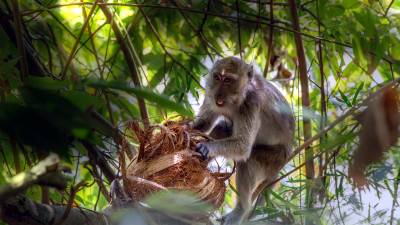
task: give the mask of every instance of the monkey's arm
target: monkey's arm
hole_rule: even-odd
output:
[[[225,119],[218,122],[218,123],[212,130],[209,134],[210,137],[217,140],[227,138],[232,136],[232,125],[230,121],[225,118]]]
[[[199,143],[196,147],[196,151],[200,153],[203,157],[203,159],[216,156],[221,156],[232,159],[236,161],[244,160],[248,159],[251,153],[252,147],[254,142],[261,123],[259,116],[257,112],[250,113],[246,113],[245,116],[241,116],[241,118],[235,118],[233,126],[233,136],[228,138],[204,143]]]
[[[219,116],[218,114],[212,112],[212,110],[208,109],[208,105],[206,102],[201,106],[199,114],[196,119],[194,125],[194,129],[201,130],[199,131],[205,132],[209,131],[211,127],[212,127]]]

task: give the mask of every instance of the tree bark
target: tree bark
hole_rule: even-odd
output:
[[[310,104],[308,84],[308,80],[306,60],[304,49],[301,36],[299,33],[293,33],[297,52],[298,63],[300,78],[302,97],[301,96],[302,101],[303,113],[303,130],[304,140],[307,140],[311,138],[311,130],[312,132],[310,120],[307,115],[310,110]],[[289,4],[291,15],[292,20],[293,30],[300,32],[299,19],[298,17],[296,1],[294,0],[289,0]],[[309,180],[314,178],[314,163],[311,159],[306,165],[306,176]],[[313,158],[313,153],[308,146],[305,150],[305,156],[306,160]]]
[[[0,204],[0,219],[8,224],[19,225],[17,224],[32,225],[55,224],[59,222],[67,207],[53,206],[38,203],[29,199],[22,195],[17,195],[16,197],[10,198]],[[93,225],[107,225],[109,224],[108,220],[104,214],[87,210],[83,210],[72,208],[68,216],[62,225],[84,225],[88,224]]]

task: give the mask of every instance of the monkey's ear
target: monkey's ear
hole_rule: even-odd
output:
[[[253,77],[253,66],[250,66],[249,71],[248,69],[247,75],[249,78]]]

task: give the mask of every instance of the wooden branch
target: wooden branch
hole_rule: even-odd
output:
[[[70,193],[68,201],[67,206],[59,221],[55,224],[57,225],[61,225],[65,223],[73,207],[74,202],[76,194],[85,187],[87,186],[87,183],[83,181],[74,186],[71,186],[70,191]]]
[[[288,3],[272,2],[274,1],[264,2],[266,1],[262,2],[257,0],[244,0],[244,1],[252,3],[258,3],[256,4],[267,5],[265,4],[271,5],[284,6],[288,6]]]
[[[15,140],[11,139],[10,140],[10,141],[12,152],[14,162],[16,173],[17,174],[19,174],[21,172],[21,168],[19,159],[18,155],[18,151]]]
[[[37,57],[34,48],[24,38],[24,44],[27,56],[29,69],[29,74],[33,76],[49,76],[53,78],[53,79],[57,79],[49,70],[39,57]],[[113,133],[112,137],[113,137],[115,143],[121,145],[123,140],[122,136],[118,129],[115,127],[108,121],[98,113],[94,111],[91,111],[90,116],[98,122],[100,126],[95,128],[99,131],[105,133]],[[14,43],[16,43],[16,40],[14,28],[10,22],[7,14],[3,10],[0,5],[0,24],[3,28],[10,39]],[[135,155],[137,151],[133,146],[129,145],[129,150],[127,149],[127,154],[131,159]],[[84,3],[80,5],[85,5]],[[93,3],[90,4],[93,5]]]
[[[60,206],[41,204],[31,200],[22,195],[16,195],[18,196],[0,202],[0,220],[8,224],[38,225],[59,223],[67,208]],[[124,209],[127,213],[118,215],[117,219],[119,218],[130,219],[133,224],[138,220],[143,221],[144,224],[152,224],[154,220],[159,224],[188,225],[193,223],[184,222],[182,219],[177,218],[179,214],[168,215],[163,212],[142,207],[145,212],[135,208]],[[109,218],[110,215],[116,211],[109,207],[102,212],[98,212],[90,210],[71,208],[68,216],[63,223],[63,225],[107,225],[112,224]],[[143,213],[146,213],[152,219],[147,218]]]
[[[98,130],[108,133],[112,133],[112,137],[115,143],[122,146],[124,138],[119,130],[107,120],[103,117],[97,112],[95,111],[91,111],[90,114],[91,117],[97,121],[102,127],[100,128],[98,128]],[[126,149],[128,155],[131,160],[133,157],[137,152],[137,150],[131,145],[129,145],[129,149]],[[108,132],[111,131],[113,132]]]
[[[104,184],[100,174],[98,172],[96,168],[96,165],[91,165],[92,167],[92,169],[90,169],[87,165],[87,163],[83,164],[84,168],[88,169],[88,170],[94,178],[99,188],[99,191],[102,193],[106,200],[110,203],[111,201],[110,195],[107,190]],[[90,164],[92,163],[88,163]]]
[[[36,76],[52,76],[49,70],[48,69],[36,56],[36,55],[35,51],[32,45],[24,39],[23,40],[23,45],[24,47],[28,65],[29,75]],[[4,30],[7,35],[16,47],[17,46],[16,29],[15,31],[14,27],[9,20],[9,16],[2,8],[0,4],[0,24]]]
[[[362,106],[366,105],[378,96],[383,92],[392,87],[400,84],[400,77],[388,83],[369,96],[359,104],[361,106],[355,106],[338,118],[333,122],[319,131],[316,135],[306,141],[295,150],[294,151],[287,161],[288,162],[291,160],[303,150],[310,145],[315,141],[324,135],[330,130],[343,121],[349,117],[355,115],[357,111]],[[284,176],[279,178],[275,181],[271,183],[266,183],[264,182],[259,185],[254,193],[259,193],[253,195],[255,200],[258,195],[262,193],[263,190],[270,187],[278,181],[282,179],[288,175],[284,175]],[[289,172],[289,174],[295,171],[295,169]],[[314,158],[318,156],[319,155],[315,155]],[[299,166],[296,170],[300,168]],[[305,165],[304,163],[301,165]]]
[[[392,0],[389,5],[385,12],[384,17],[387,17],[387,14],[389,10],[394,2],[394,0]]]
[[[320,76],[321,82],[320,86],[321,100],[321,110],[320,129],[321,129],[326,126],[327,122],[327,108],[325,92],[325,85],[324,66],[322,54],[323,52],[321,40],[318,40],[316,45],[316,49],[317,49],[317,45],[318,43],[318,52],[317,50],[318,57],[318,61],[320,72]],[[322,155],[319,159],[319,172],[318,176],[322,179],[324,170],[323,167],[323,157]],[[317,12],[318,30],[319,36],[322,36],[321,31],[321,22],[319,18],[319,14],[318,1],[317,3]],[[326,139],[327,135],[323,135],[325,136],[320,138],[320,143],[323,143]],[[328,156],[329,155],[325,154],[325,159],[326,165],[328,162]]]
[[[26,76],[27,78],[28,73],[26,57],[24,44],[23,43],[23,39],[22,30],[21,19],[20,15],[19,8],[18,0],[11,0],[13,17],[14,21],[16,39],[17,43],[18,52],[20,59],[20,70],[21,74],[20,74],[22,82]]]
[[[60,54],[61,58],[60,59],[60,63],[61,64],[63,58],[66,61],[68,61],[69,56],[68,54],[61,43],[55,36],[52,29],[51,28],[49,24],[46,23],[48,22],[42,21],[44,22],[48,25],[49,29],[52,34],[54,44],[55,44],[59,54]],[[74,65],[72,61],[71,61],[69,65],[69,69],[71,73],[71,75],[77,77],[78,75],[78,73],[75,66]]]
[[[204,89],[201,85],[200,83],[191,72],[178,61],[167,51],[165,46],[162,42],[157,32],[151,22],[147,15],[143,12],[143,10],[139,5],[139,10],[144,17],[146,21],[146,22],[152,31],[157,40],[163,49],[166,54],[178,65],[188,73],[192,78],[199,86],[200,87]],[[136,0],[135,2],[137,2]]]
[[[203,28],[208,16],[206,13],[203,18],[199,28],[196,33],[195,36],[200,35],[201,31],[202,33]],[[211,0],[207,0],[207,12],[211,11],[210,10]]]
[[[204,16],[202,22],[199,29],[195,30],[194,26],[190,20],[185,14],[182,10],[179,10],[180,13],[185,20],[191,28],[195,33],[194,37],[195,36],[197,36],[205,51],[211,60],[213,60],[213,59],[207,47],[209,44],[205,38],[203,38],[203,34],[202,29],[205,23],[207,16],[207,15]],[[185,5],[183,5],[181,1],[175,0],[173,0],[174,4],[179,7],[188,7]],[[210,4],[210,0],[208,0],[207,7],[207,11],[209,11]],[[213,48],[210,48],[216,53],[214,54],[220,55],[220,53]]]
[[[297,56],[299,64],[299,71],[301,87],[301,91],[302,95],[301,97],[302,101],[303,119],[303,130],[304,140],[307,140],[311,138],[312,126],[309,117],[307,117],[305,112],[310,111],[310,104],[308,84],[308,77],[306,59],[301,35],[294,33],[294,39],[297,51]],[[293,27],[294,31],[300,31],[299,20],[297,10],[296,0],[289,0],[289,5]],[[309,160],[306,166],[306,177],[309,179],[313,179],[315,174],[314,169],[314,162]],[[307,148],[305,150],[306,160],[313,158],[313,152]]]
[[[155,8],[164,9],[177,10],[181,10],[201,14],[208,15],[231,20],[235,20],[239,19],[235,16],[232,16],[200,10],[189,8],[182,8],[170,6],[152,5],[139,4],[119,3],[100,3],[97,5],[101,5],[128,6],[132,7]],[[292,29],[269,23],[241,17],[240,20],[250,22],[254,22],[269,26],[293,33],[297,33],[303,36],[322,41],[350,48],[352,48],[351,44],[347,44],[331,40],[326,39],[297,31]],[[92,2],[86,2],[82,3],[78,3],[58,4],[46,7],[46,9],[58,8],[59,7],[71,6],[92,5]],[[43,11],[45,9],[36,9],[38,10],[32,10],[20,14],[24,16]],[[393,63],[392,61],[386,58],[382,57],[383,60],[389,62]],[[376,53],[372,52],[367,52],[369,53],[376,56]]]
[[[18,196],[0,202],[0,219],[6,223],[11,224],[38,225],[58,223],[66,210],[66,207],[42,204],[36,202],[29,199],[22,195],[16,195]],[[68,216],[62,225],[108,225],[110,223],[105,215],[100,213],[89,210],[84,210],[72,208]]]
[[[11,197],[25,189],[30,186],[36,184],[41,184],[50,186],[62,189],[66,188],[67,182],[61,174],[62,167],[59,166],[59,158],[57,154],[52,154],[42,161],[40,161],[37,165],[33,167],[29,170],[18,174],[11,178],[9,182],[5,184],[0,186],[0,202],[5,200]]]
[[[75,55],[75,52],[83,34],[91,18],[91,17],[95,11],[96,7],[97,7],[98,1],[96,0],[87,18],[86,18],[78,36],[71,50],[70,54],[68,58],[61,74],[61,80],[64,80],[71,61]]]
[[[236,0],[236,5],[237,17],[237,21],[238,35],[238,39],[239,51],[239,55],[241,59],[242,57],[242,50],[241,35],[240,22],[239,9],[239,5],[238,0]]]
[[[273,39],[273,30],[274,32],[273,26],[270,26],[268,43],[268,50],[266,63],[264,71],[264,78],[266,78],[269,70],[269,67],[271,60],[272,45]],[[270,9],[270,21],[272,25],[273,23],[273,18],[274,20],[273,11],[273,0],[271,0]]]
[[[108,8],[107,5],[101,4],[102,5],[99,4],[100,7],[103,13],[106,17],[109,22],[114,21],[110,24],[112,24],[112,28],[117,40],[120,45],[123,52],[129,68],[133,83],[134,83],[135,87],[141,87],[141,84],[139,76],[137,69],[136,63],[134,59],[131,51],[130,51],[128,46],[124,40],[122,33],[113,17],[111,12]],[[143,98],[137,96],[142,121],[145,127],[148,127],[150,124],[148,112],[147,107]],[[102,4],[105,1],[101,0],[100,0]]]
[[[82,144],[84,145],[88,152],[90,160],[91,159],[98,166],[109,182],[110,184],[115,178],[116,180],[116,176],[114,172],[109,165],[107,161],[104,157],[104,156],[100,154],[100,150],[94,145],[85,141],[81,141]]]

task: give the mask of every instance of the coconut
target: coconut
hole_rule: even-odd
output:
[[[225,182],[233,173],[222,173],[219,166],[218,171],[212,171],[207,168],[209,160],[202,161],[199,153],[195,152],[195,148],[198,143],[212,140],[209,136],[197,130],[193,130],[193,122],[189,119],[181,118],[176,121],[169,121],[163,124],[158,124],[152,125],[146,130],[140,127],[138,121],[131,121],[127,123],[127,128],[136,134],[136,138],[140,144],[138,155],[133,159],[123,171],[124,192],[136,200],[140,200],[145,198],[154,192],[168,189],[181,190],[192,192],[200,199],[212,205],[216,209],[220,207],[224,201],[226,188]]]

